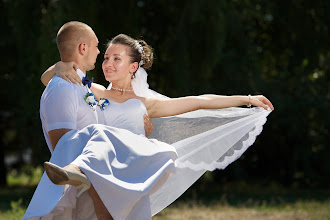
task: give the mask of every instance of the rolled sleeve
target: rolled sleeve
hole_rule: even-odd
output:
[[[76,129],[77,125],[77,121],[78,103],[77,93],[74,87],[70,84],[66,82],[61,82],[59,83],[55,83],[48,85],[47,89],[43,95],[43,98],[41,102],[41,114],[44,120],[45,124],[44,123],[46,132],[57,129]]]

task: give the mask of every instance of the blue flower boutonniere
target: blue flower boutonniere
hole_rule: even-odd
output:
[[[84,97],[85,102],[91,107],[93,111],[95,111],[97,103],[97,101],[93,93],[87,92],[85,96]]]
[[[100,110],[104,110],[106,108],[104,107],[110,104],[108,99],[104,98],[101,98],[99,102],[98,101],[98,106],[102,109]]]

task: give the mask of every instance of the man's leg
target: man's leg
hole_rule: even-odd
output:
[[[100,198],[93,186],[91,185],[90,189],[88,191],[90,196],[92,200],[94,205],[94,209],[98,220],[113,220],[112,216],[110,214]]]
[[[98,219],[99,220],[113,220],[112,216],[110,214],[100,198],[93,186],[92,184],[88,191],[91,198],[93,202],[94,206],[95,213]],[[64,169],[67,170],[74,172],[78,172],[83,173],[76,165],[70,164],[66,166],[65,165]]]

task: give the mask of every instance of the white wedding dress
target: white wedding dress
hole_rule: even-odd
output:
[[[260,133],[270,111],[259,108],[231,108],[219,110],[199,110],[173,117],[154,119],[155,129],[149,139],[144,136],[144,129],[143,114],[147,113],[144,104],[138,99],[131,99],[123,103],[110,102],[104,111],[99,112],[100,122],[111,126],[97,125],[91,125],[79,131],[70,131],[61,138],[49,161],[62,167],[70,163],[76,164],[88,177],[114,219],[147,220],[162,210],[177,199],[181,195],[208,170],[223,169],[242,155]],[[96,219],[93,206],[87,192],[83,193],[76,201],[75,197],[77,192],[76,188],[68,185],[60,186],[52,184],[45,173],[39,184],[23,219]],[[141,96],[161,96],[153,91],[144,89],[144,94],[138,93],[135,84],[134,91]]]
[[[59,141],[49,161],[63,167],[70,163],[77,165],[88,177],[105,205],[115,220],[120,219],[151,219],[151,209],[149,196],[150,192],[157,190],[175,169],[174,162],[177,157],[174,147],[165,143],[145,137],[144,122],[143,115],[147,113],[143,102],[138,99],[131,99],[123,103],[110,102],[104,111],[99,112],[101,122],[115,127],[100,125],[90,125],[80,131],[73,130],[65,134]],[[41,219],[96,219],[92,203],[88,201],[89,206],[76,207],[76,197],[77,190],[71,186],[60,186],[52,184],[45,173],[38,186],[34,196],[23,219],[39,219],[35,216],[43,216]],[[91,199],[86,191],[79,199],[84,201]]]

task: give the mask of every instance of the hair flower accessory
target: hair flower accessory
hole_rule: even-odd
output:
[[[139,67],[143,65],[144,64],[143,59],[145,57],[145,53],[142,45],[136,40],[135,39],[135,43],[139,53],[141,54],[141,59],[139,63]]]
[[[97,99],[95,97],[93,93],[87,92],[85,96],[84,97],[85,102],[91,107],[93,111],[95,111],[97,103]]]
[[[109,100],[105,98],[101,98],[97,105],[102,109],[100,110],[104,110],[106,108],[104,107],[110,104]]]

